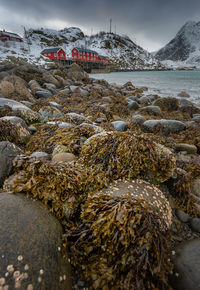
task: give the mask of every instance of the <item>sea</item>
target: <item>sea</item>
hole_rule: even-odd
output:
[[[161,96],[171,96],[176,97],[179,92],[183,91],[187,92],[191,96],[189,100],[195,103],[200,104],[200,71],[142,71],[138,72],[114,72],[110,73],[90,74],[92,78],[100,79],[104,79],[110,83],[114,82],[119,85],[124,85],[127,81],[131,81],[134,86],[139,87],[148,87],[148,93],[153,94],[157,94]]]

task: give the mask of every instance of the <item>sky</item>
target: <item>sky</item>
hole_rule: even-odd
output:
[[[126,34],[135,42],[148,51],[155,51],[167,44],[175,35],[185,22],[190,21],[200,21],[200,0],[0,0],[0,30],[3,29],[18,33],[23,37],[23,27],[30,28],[40,28],[42,27],[56,29],[61,29],[72,26],[79,27],[84,33],[89,35],[98,33],[100,31],[110,31],[110,19],[112,19],[112,32],[122,35]]]

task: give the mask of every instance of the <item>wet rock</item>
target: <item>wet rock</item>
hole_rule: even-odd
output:
[[[148,96],[143,96],[137,101],[141,104],[146,105],[146,106],[151,104],[151,102],[150,98],[146,97]]]
[[[28,83],[29,86],[32,92],[35,94],[36,91],[42,91],[43,89],[40,85],[36,80],[30,80]]]
[[[22,193],[18,195],[10,193],[0,193],[0,230],[1,234],[0,241],[0,280],[5,289],[20,289],[25,290],[29,289],[54,290],[63,290],[71,289],[70,270],[67,254],[62,245],[62,228],[60,224],[39,201],[34,201],[25,197]]]
[[[191,190],[194,195],[195,193],[195,195],[200,197],[200,177],[197,177],[192,181],[191,186]]]
[[[137,102],[130,99],[129,98],[128,104],[128,108],[132,110],[135,110],[139,109],[140,106]]]
[[[190,154],[196,154],[197,152],[197,147],[194,145],[184,143],[180,143],[175,145],[175,149],[178,151],[185,151]]]
[[[56,154],[63,153],[67,153],[69,150],[66,146],[58,144],[59,145],[56,145],[53,151],[52,156],[53,158]]]
[[[58,153],[53,156],[52,161],[57,162],[55,163],[64,162],[70,162],[75,160],[76,159],[75,155],[71,153],[64,152],[62,153]]]
[[[176,215],[181,222],[186,223],[190,221],[191,220],[190,216],[186,213],[179,209],[176,211]]]
[[[193,114],[198,113],[200,113],[200,108],[199,108],[194,105],[180,105],[179,109],[181,112],[189,114],[192,118]]]
[[[69,122],[71,122],[75,124],[79,125],[84,122],[91,123],[88,118],[82,115],[75,113],[68,113],[65,115],[69,120]]]
[[[40,114],[32,110],[26,106],[21,103],[14,100],[9,99],[5,98],[0,98],[0,107],[5,106],[5,105],[10,107],[12,110],[14,112],[20,117],[26,121],[27,123],[31,123],[39,121],[41,116],[40,115]]]
[[[135,124],[139,124],[139,125],[143,124],[146,120],[143,116],[139,115],[133,115],[132,118],[132,123]]]
[[[46,119],[48,120],[50,118],[61,118],[63,115],[60,110],[55,107],[47,106],[42,107],[39,111],[39,112],[46,121]]]
[[[180,94],[179,92],[177,96],[183,98],[188,98],[191,96],[189,94],[184,91],[181,91]]]
[[[159,106],[162,111],[166,111],[170,112],[178,110],[180,101],[178,99],[170,97],[162,97],[164,98],[160,98],[154,101],[153,104],[155,106]]]
[[[40,160],[50,160],[50,158],[49,154],[48,154],[45,152],[35,151],[37,152],[33,152],[30,156],[30,158],[32,158]]]
[[[126,100],[129,101],[130,100],[134,101],[138,103],[138,99],[140,99],[135,95],[131,96],[126,97]]]
[[[48,122],[47,123],[47,124],[54,125],[58,125],[59,128],[69,128],[75,126],[72,124],[67,122],[55,121],[50,121]]]
[[[57,93],[56,92],[56,86],[54,84],[50,83],[44,83],[43,86],[45,88],[53,94]]]
[[[38,129],[34,126],[32,125],[28,127],[28,129],[31,133],[35,133],[37,130]]]
[[[104,129],[99,126],[93,124],[85,123],[81,123],[79,126],[79,127],[84,126],[86,126],[94,129],[94,133],[96,134],[100,133],[104,131]]]
[[[200,218],[194,218],[190,221],[190,225],[193,231],[198,232],[200,233]]]
[[[51,92],[42,90],[43,91],[36,91],[35,93],[36,97],[41,98],[48,98],[52,96],[52,93]]]
[[[54,76],[47,72],[44,72],[43,74],[43,78],[45,82],[54,84],[57,88],[60,87],[60,83],[59,82]]]
[[[8,141],[3,141],[1,142],[0,143],[0,186],[2,186],[5,178],[9,176],[12,172],[13,165],[12,164],[13,159],[19,154],[20,154],[21,150],[15,145]]]
[[[59,109],[62,109],[63,106],[55,102],[52,101],[48,103],[50,104],[50,105]]]
[[[34,98],[29,91],[27,87],[26,82],[21,78],[13,75],[11,76],[5,77],[3,81],[3,86],[2,88],[0,83],[0,93],[6,97],[8,98],[12,98],[15,94],[15,98],[17,95],[19,100],[24,100],[31,101],[31,102],[35,100]],[[9,82],[12,85],[8,85]],[[13,90],[14,88],[14,92]]]
[[[128,128],[128,123],[127,123],[123,121],[116,121],[112,122],[112,124],[115,130],[119,131],[123,132],[121,131],[126,131]]]
[[[183,122],[175,120],[168,120],[163,119],[159,120],[148,120],[144,122],[142,127],[145,132],[149,132],[154,133],[159,132],[165,135],[172,133],[178,133],[186,129],[186,125]]]
[[[153,106],[148,106],[144,107],[139,110],[140,113],[145,113],[152,116],[157,116],[162,117],[163,115],[161,110],[159,106],[155,106],[151,105]]]
[[[174,252],[175,254],[176,255],[172,256],[174,264],[175,264],[174,273],[173,277],[171,277],[171,282],[173,289],[180,290],[199,290],[200,286],[200,242],[199,238],[194,240],[188,241],[180,245],[176,248]]]

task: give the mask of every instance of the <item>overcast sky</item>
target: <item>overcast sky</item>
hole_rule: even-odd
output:
[[[23,36],[23,25],[27,28],[35,28],[46,27],[56,29],[62,29],[65,27],[75,26],[81,28],[83,32],[89,35],[99,32],[100,30],[109,31],[110,21],[112,17],[112,31],[121,34],[126,34],[134,41],[149,51],[153,51],[160,48],[170,41],[185,22],[191,20],[200,21],[200,0],[0,0],[0,29],[5,29],[10,31],[19,33]]]

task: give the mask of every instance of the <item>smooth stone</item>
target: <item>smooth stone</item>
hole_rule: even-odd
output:
[[[132,118],[132,123],[141,125],[142,124],[147,120],[142,116],[140,115],[133,115]]]
[[[0,280],[4,287],[0,286],[3,289],[20,289],[25,290],[29,289],[52,290],[71,290],[70,267],[66,250],[63,246],[62,237],[63,231],[60,223],[47,209],[41,202],[28,198],[23,194],[15,194],[7,193],[0,193],[0,274]],[[6,280],[3,284],[3,278]],[[7,284],[9,288],[5,288]]]
[[[12,110],[12,111],[17,113],[20,114],[20,117],[25,120],[25,121],[29,123],[39,121],[41,116],[40,115],[40,114],[32,110],[23,104],[19,102],[9,99],[4,98],[0,98],[0,107],[5,105],[9,106]]]
[[[175,149],[178,151],[185,151],[190,154],[196,154],[197,152],[197,147],[194,145],[184,143],[180,143],[175,145]]]
[[[37,130],[38,129],[34,126],[32,125],[28,127],[28,129],[31,133],[35,133]]]
[[[128,96],[126,99],[127,101],[130,100],[137,102],[138,102],[139,98],[137,96],[133,95],[134,96]]]
[[[59,128],[68,128],[73,127],[73,124],[67,122],[63,122],[57,121],[58,122],[54,121],[48,121],[47,124],[52,125],[58,125]]]
[[[151,105],[152,106],[147,106],[140,109],[139,112],[142,113],[148,113],[146,114],[154,116],[158,116],[162,117],[163,115],[161,110],[159,106],[155,106]]]
[[[52,93],[48,91],[36,91],[35,94],[38,98],[48,98],[52,96]]]
[[[194,179],[191,184],[191,189],[192,193],[193,193],[198,196],[200,197],[200,177],[199,179],[198,177]]]
[[[191,229],[196,232],[199,232],[200,234],[200,218],[193,218],[190,222]]]
[[[144,122],[142,127],[145,132],[150,132],[152,133],[156,131],[159,126],[160,131],[165,134],[172,133],[178,133],[186,129],[186,125],[183,122],[175,120],[168,120],[162,119],[160,120],[148,120]]]
[[[40,160],[50,160],[50,158],[49,154],[48,154],[45,152],[35,151],[37,152],[33,152],[30,156],[32,158],[34,158]]]
[[[141,96],[143,97],[139,98],[138,102],[141,104],[146,105],[150,105],[151,103],[150,97],[149,99],[147,96]]]
[[[52,157],[53,157],[57,154],[62,153],[67,153],[69,150],[66,146],[58,144],[59,145],[56,145],[52,153]]]
[[[190,221],[191,219],[191,217],[186,213],[181,210],[177,209],[179,210],[176,210],[176,215],[181,222],[186,223]]]
[[[112,122],[112,124],[115,130],[119,131],[123,131],[122,132],[127,130],[128,128],[128,123],[127,123],[123,121],[116,121]]]
[[[57,162],[55,163],[64,162],[70,162],[75,160],[76,158],[74,154],[70,153],[65,153],[65,152],[63,153],[59,153],[53,156],[52,161]]]
[[[3,141],[1,142],[0,143],[0,187],[2,186],[5,179],[7,177],[12,173],[13,164],[12,163],[13,159],[19,154],[21,153],[21,149],[12,143],[8,141]]]
[[[52,101],[48,103],[50,104],[50,105],[59,109],[61,109],[63,106],[55,102]]]
[[[100,133],[104,131],[104,129],[96,125],[88,123],[81,123],[79,126],[79,127],[84,126],[86,126],[94,129],[95,133],[96,134]]]
[[[175,266],[173,271],[174,273],[170,280],[171,280],[171,285],[173,289],[180,290],[199,290],[200,288],[200,239],[197,239],[193,240],[187,241],[177,247],[174,252],[175,254],[176,255],[172,256],[172,262],[173,260]]]
[[[129,102],[128,100],[128,108],[132,110],[136,110],[139,109],[140,105],[135,101],[130,100]]]

